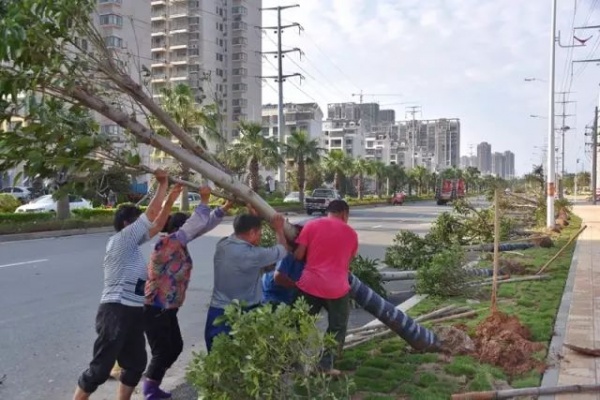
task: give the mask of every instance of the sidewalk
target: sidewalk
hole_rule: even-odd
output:
[[[582,218],[582,224],[587,225],[587,229],[578,238],[568,278],[555,325],[555,335],[551,343],[549,353],[550,363],[554,364],[545,373],[542,382],[542,387],[547,387],[584,384],[600,384],[600,359],[578,354],[564,347],[564,343],[595,349],[600,348],[600,206],[586,205],[576,205],[573,212]],[[539,397],[545,400],[565,400],[569,399],[586,400],[600,400],[600,392],[596,394],[570,394]]]

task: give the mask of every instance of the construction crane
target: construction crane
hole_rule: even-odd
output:
[[[359,100],[361,105],[363,102],[363,98],[364,96],[379,97],[390,97],[388,96],[396,97],[400,97],[404,95],[400,94],[365,94],[361,91],[360,93],[354,93],[353,92],[352,97],[359,96]]]

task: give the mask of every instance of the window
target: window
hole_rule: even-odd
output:
[[[216,53],[216,59],[217,61],[221,61],[222,63],[223,59],[223,54],[219,53]]]
[[[224,73],[223,69],[221,69],[217,68],[216,71],[216,75],[222,77],[223,75],[223,71]]]
[[[245,53],[234,53],[232,56],[232,60],[235,61],[246,61],[247,59],[247,54]]]
[[[101,125],[101,133],[109,135],[115,136],[119,135],[122,131],[121,127],[115,124],[109,124],[105,125]]]
[[[243,83],[232,84],[232,90],[235,91],[246,91],[247,89],[247,85]]]
[[[234,6],[232,9],[232,14],[235,15],[247,15],[247,8],[243,6]]]
[[[246,45],[247,43],[247,39],[244,37],[237,37],[232,39],[232,44],[235,45]]]
[[[110,48],[123,48],[123,39],[119,37],[115,36],[108,36],[104,38],[106,46]]]
[[[232,102],[232,106],[236,106],[245,107],[247,106],[247,99],[233,99]],[[269,118],[270,117],[267,116],[263,117],[263,122],[266,124],[270,123],[269,122]]]
[[[120,27],[124,26],[123,25],[123,17],[119,15],[115,14],[103,14],[105,15],[100,15],[100,25],[104,26],[108,25],[112,25]]]
[[[247,76],[247,69],[245,68],[236,68],[232,70],[232,75],[235,76]]]

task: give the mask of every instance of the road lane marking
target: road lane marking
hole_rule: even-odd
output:
[[[47,259],[38,259],[40,260],[36,260],[21,262],[8,264],[0,265],[0,269],[3,268],[15,266],[18,266],[32,264],[46,262],[49,260]]]
[[[375,229],[380,228],[383,226],[381,225],[375,225],[377,226],[373,226],[372,229]]]

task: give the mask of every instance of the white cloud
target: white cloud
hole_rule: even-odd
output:
[[[548,77],[550,4],[542,1],[496,0],[302,0],[300,8],[283,11],[285,21],[298,21],[306,28],[306,34],[299,36],[290,29],[284,35],[285,45],[302,47],[309,61],[301,62],[294,58],[306,75],[310,75],[301,87],[308,96],[289,83],[285,88],[285,101],[304,101],[315,99],[324,107],[330,102],[358,100],[350,96],[362,88],[365,93],[403,94],[403,97],[365,97],[365,101],[378,100],[382,105],[419,100],[426,118],[447,117],[461,117],[463,128],[462,149],[465,154],[469,144],[488,140],[497,151],[510,149],[516,153],[517,169],[521,172],[530,167],[533,148],[538,145],[546,127],[537,120],[529,119],[530,114],[547,114],[547,85],[540,82],[525,83],[523,78],[532,76],[544,79]],[[597,67],[589,65],[572,87],[577,89],[578,111],[583,114],[578,119],[577,134],[569,144],[569,165],[574,165],[574,161],[583,141],[582,131],[592,110],[589,103],[597,97]],[[573,10],[573,0],[559,0],[559,24],[564,36],[568,32]],[[577,21],[582,24],[588,16],[591,0],[578,0]],[[566,49],[558,48],[557,73],[562,74]],[[276,93],[266,87],[263,97],[266,102],[276,102]],[[286,72],[303,72],[289,60],[285,64]],[[264,0],[264,7],[292,2]],[[584,58],[590,51],[577,49],[574,58]],[[275,13],[264,15],[265,24],[273,24]],[[404,114],[403,105],[394,105],[400,119]],[[590,21],[600,22],[600,13],[594,12]],[[266,63],[265,74],[273,69]],[[265,40],[265,47],[272,47],[270,41]]]

